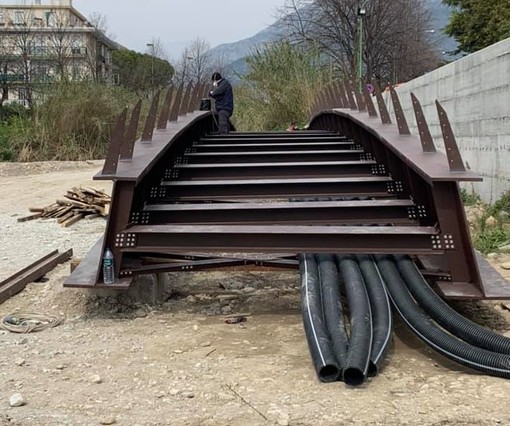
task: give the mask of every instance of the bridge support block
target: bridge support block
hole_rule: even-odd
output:
[[[104,287],[98,288],[92,288],[88,290],[88,294],[102,298],[112,298],[127,297],[127,300],[131,300],[151,306],[154,306],[164,302],[165,290],[169,284],[169,275],[161,273],[161,274],[140,275],[135,277],[129,289],[125,290]]]

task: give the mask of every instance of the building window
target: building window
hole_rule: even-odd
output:
[[[29,98],[28,90],[23,88],[19,88],[18,91],[18,97],[19,103],[25,106],[29,105],[28,104]]]
[[[5,18],[4,11],[2,10],[0,10],[0,25],[4,25],[5,23]]]
[[[48,54],[48,47],[41,41],[37,42],[35,41],[29,44],[29,51],[30,55],[37,56],[44,56]]]
[[[24,12],[20,10],[18,10],[14,12],[14,24],[17,25],[23,25],[25,22],[24,16]]]
[[[56,25],[56,21],[55,14],[52,12],[45,12],[46,24],[46,26],[51,27],[55,27]]]
[[[71,46],[71,51],[72,55],[85,55],[86,53],[86,47],[82,46],[81,41],[74,41]]]

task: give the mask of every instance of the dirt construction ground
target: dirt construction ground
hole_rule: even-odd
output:
[[[481,375],[453,364],[425,347],[397,318],[392,349],[383,373],[360,388],[348,388],[342,383],[320,384],[315,376],[302,327],[299,304],[299,277],[297,272],[229,272],[173,274],[167,301],[159,306],[142,305],[126,296],[101,298],[82,291],[63,289],[62,284],[69,272],[69,263],[56,268],[47,275],[48,281],[30,284],[24,291],[0,305],[0,317],[17,311],[64,315],[66,321],[56,328],[23,336],[0,330],[0,425],[244,425],[510,425],[510,381]],[[74,248],[76,257],[83,257],[102,232],[105,220],[81,221],[65,230],[52,220],[17,223],[16,218],[28,215],[28,207],[49,205],[73,186],[91,185],[99,189],[111,189],[105,183],[92,182],[91,177],[101,166],[95,162],[30,165],[0,164],[0,281],[52,250]],[[510,315],[501,302],[462,305],[463,311],[473,319],[510,336]],[[225,314],[251,312],[246,322],[234,325],[225,324]],[[10,407],[9,398],[19,392],[27,403],[20,407]],[[501,256],[493,261],[497,264],[508,262],[510,258]]]

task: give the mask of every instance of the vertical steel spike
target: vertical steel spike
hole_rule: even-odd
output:
[[[404,113],[398,95],[393,87],[390,84],[390,91],[392,99],[395,114],[400,135],[411,135]]]
[[[336,86],[333,82],[330,86],[330,94],[331,98],[330,109],[334,109],[338,107],[339,106],[337,98]]]
[[[343,85],[349,102],[349,106],[351,110],[357,110],[358,108],[356,102],[354,98],[352,89],[350,85],[346,82],[344,82]]]
[[[190,82],[187,86],[183,96],[179,110],[179,116],[186,115],[189,104],[190,97],[191,95],[192,83]]]
[[[349,108],[349,103],[347,95],[345,89],[344,85],[341,83],[338,84],[338,85],[340,93],[340,97],[342,102],[342,108]]]
[[[446,153],[450,167],[450,171],[455,172],[462,172],[466,171],[454,134],[451,125],[450,121],[446,112],[439,102],[436,99],[436,105],[439,117],[440,124],[446,149]]]
[[[318,96],[318,102],[317,109],[317,113],[323,110],[324,109],[325,101],[325,89],[323,88],[320,92]]]
[[[333,109],[334,107],[334,97],[331,84],[326,87],[326,109]]]
[[[127,113],[128,108],[126,107],[117,119],[116,123],[111,133],[111,141],[105,161],[104,166],[102,172],[103,175],[112,175],[116,173],[117,167],[126,125]]]
[[[376,83],[374,83],[374,86],[377,100],[380,114],[382,123],[385,124],[391,124],[392,122],[385,102],[381,92],[380,86]]]
[[[187,113],[191,113],[194,111],[195,107],[195,101],[198,96],[199,91],[201,90],[198,83],[192,88],[192,90],[190,94],[189,105],[188,103]]]
[[[355,86],[351,84],[351,86],[350,86],[356,98],[356,102],[358,106],[358,111],[361,112],[365,112],[366,110],[366,108],[363,97],[361,95]]]
[[[183,89],[183,84],[181,84],[177,91],[177,92],[174,97],[174,98],[170,112],[170,121],[177,121],[178,119],[180,106],[181,104],[183,93],[184,87]]]
[[[378,117],[373,101],[372,96],[369,91],[368,89],[368,85],[367,84],[363,84],[363,92],[368,111],[370,117]]]
[[[411,92],[411,97],[415,114],[417,124],[420,136],[423,152],[431,153],[432,152],[437,152],[436,148],[425,117],[420,103],[416,96]]]
[[[153,134],[156,121],[156,117],[159,104],[160,95],[161,91],[158,91],[153,98],[152,102],[147,118],[143,132],[141,140],[143,142],[151,142]]]
[[[196,111],[200,109],[200,103],[202,96],[202,94],[204,90],[203,83],[199,83],[196,91],[193,103],[193,110],[191,111]]]
[[[162,109],[158,120],[157,129],[166,129],[169,116],[172,97],[173,91],[173,86],[170,86],[167,91]]]
[[[131,160],[133,155],[135,141],[136,141],[138,127],[141,110],[142,102],[140,99],[135,106],[131,115],[131,119],[125,137],[125,143],[123,143],[121,147],[120,158],[121,161]]]
[[[209,94],[210,90],[209,89],[209,85],[208,83],[204,83],[203,88],[203,92],[201,96],[202,100],[204,98],[209,98]]]

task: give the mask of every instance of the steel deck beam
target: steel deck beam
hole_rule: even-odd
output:
[[[308,142],[283,143],[267,143],[263,144],[259,143],[245,144],[234,143],[194,144],[192,148],[195,152],[199,152],[203,153],[208,152],[218,153],[223,152],[238,152],[253,151],[259,149],[266,151],[307,151],[312,150],[316,151],[323,150],[346,150],[355,145],[353,141],[343,141],[341,142],[316,142],[312,143]]]
[[[363,176],[370,176],[376,168],[373,167],[378,164],[374,161],[352,161],[336,162],[332,161],[328,162],[300,162],[234,163],[196,164],[177,165],[172,169],[177,171],[177,176],[180,180],[185,179],[224,179],[263,178],[268,179],[282,177],[291,178],[297,176],[304,176],[320,178],[322,177]]]
[[[380,226],[376,227],[358,226],[241,226],[234,225],[222,226],[196,225],[141,225],[134,226],[123,232],[125,244],[120,248],[157,253],[158,249],[191,251],[199,249],[208,251],[235,252],[251,252],[270,251],[276,253],[284,252],[309,253],[370,253],[393,254],[403,253],[412,254],[437,254],[443,251],[433,249],[432,239],[438,232],[434,227],[394,226]]]
[[[311,151],[258,151],[209,153],[186,153],[184,156],[184,162],[193,164],[200,163],[223,163],[227,162],[238,163],[267,162],[314,161],[358,161],[362,160],[362,155],[366,153],[361,150],[315,150]]]
[[[224,180],[180,181],[162,182],[159,196],[155,199],[176,198],[183,200],[225,198],[246,198],[250,197],[261,198],[280,198],[303,197],[332,196],[340,197],[344,195],[359,196],[388,196],[388,186],[393,180],[389,177],[374,177],[330,178],[300,179],[270,179]]]
[[[414,204],[408,200],[370,200],[366,201],[294,202],[262,203],[187,204],[157,204],[147,205],[142,211],[149,214],[146,219],[151,224],[245,224],[291,224],[295,225],[316,224],[330,224],[334,225],[353,224],[416,224],[416,217]]]

